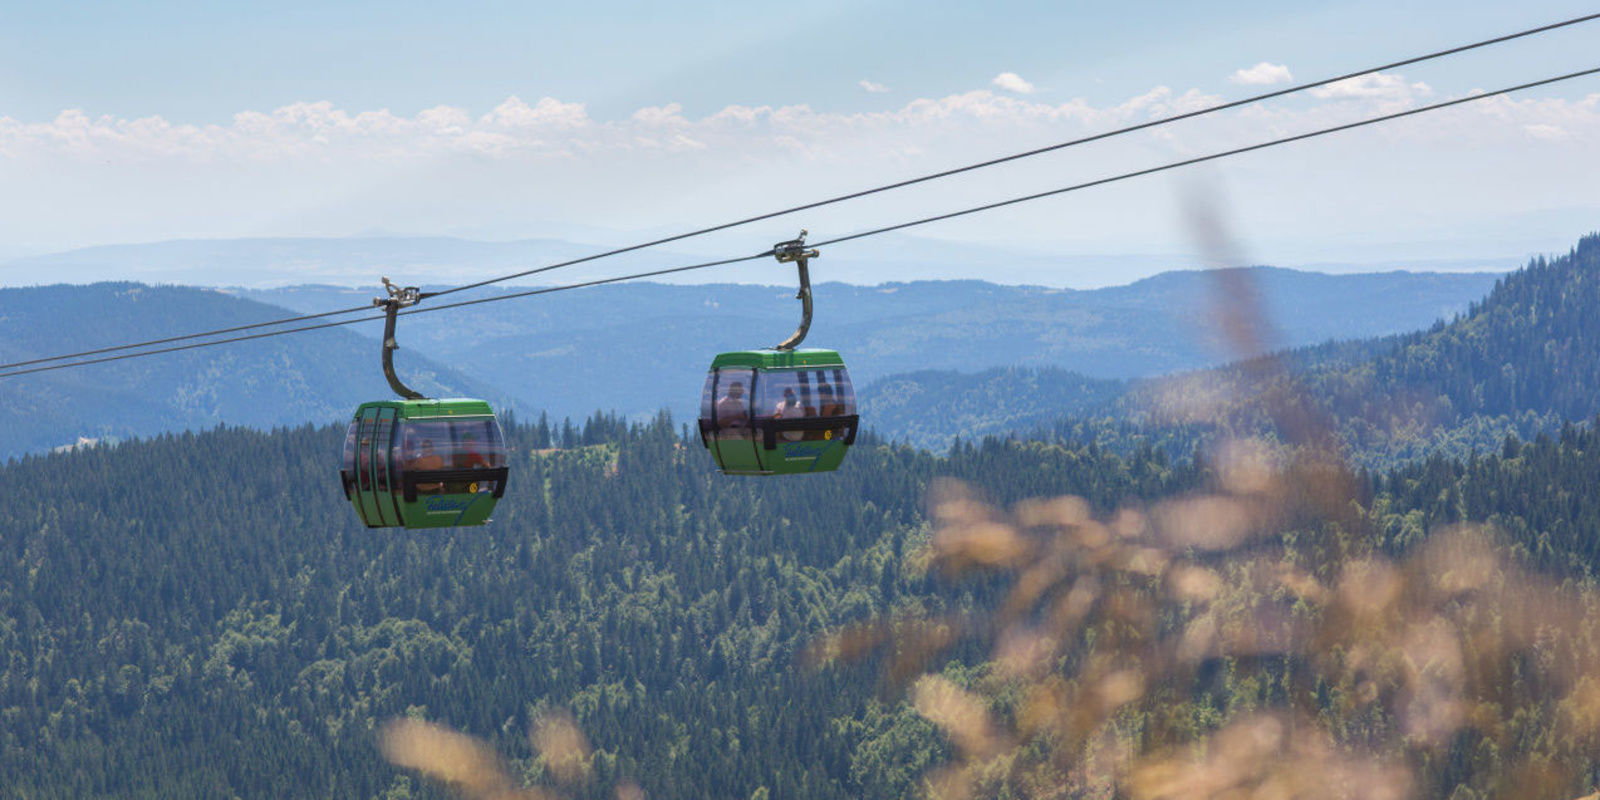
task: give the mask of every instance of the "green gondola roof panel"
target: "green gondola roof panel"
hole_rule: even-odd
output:
[[[490,404],[484,400],[468,398],[445,398],[439,399],[404,400],[400,399],[373,401],[361,404],[357,410],[357,417],[364,408],[395,408],[400,418],[406,419],[411,418],[457,416],[494,416],[494,412]]]
[[[480,525],[488,522],[496,504],[505,491],[508,473],[504,440],[492,408],[486,401],[464,398],[372,401],[358,407],[348,429],[340,474],[345,494],[367,527],[435,528]]]
[[[728,367],[741,367],[765,369],[777,369],[824,366],[844,367],[844,361],[836,350],[813,348],[805,348],[785,351],[768,349],[724,352],[716,356],[711,366],[713,370]]]
[[[828,472],[838,469],[855,438],[858,422],[852,385],[845,363],[837,351],[824,349],[770,350],[729,351],[715,356],[703,390],[699,426],[703,443],[724,473],[743,475],[783,475]]]

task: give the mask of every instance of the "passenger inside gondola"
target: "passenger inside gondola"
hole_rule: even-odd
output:
[[[793,388],[784,388],[782,398],[775,406],[771,417],[781,419],[785,418],[792,419],[803,416],[803,410],[799,400]]]
[[[825,417],[842,415],[842,406],[836,403],[832,386],[819,378],[818,392],[819,400],[819,416]],[[827,430],[812,430],[806,432],[806,439],[811,440],[830,439],[832,437]]]
[[[472,468],[486,468],[490,466],[489,461],[480,451],[476,435],[469,432],[463,434],[461,443],[454,457],[454,467],[459,469]]]
[[[782,400],[777,403],[772,412],[772,419],[795,419],[814,415],[814,411],[808,407],[803,407],[793,388],[785,387],[783,391]],[[786,441],[799,441],[802,437],[802,431],[781,431],[779,436]]]
[[[749,413],[743,383],[735,381],[729,385],[727,393],[716,402],[716,416],[719,432],[742,431],[749,426]]]
[[[444,459],[435,452],[433,443],[431,439],[423,439],[415,457],[409,459],[406,463],[407,470],[422,471],[440,470],[444,468]],[[444,487],[442,483],[417,483],[417,491],[423,493],[441,493]]]
[[[820,416],[840,416],[845,413],[843,405],[837,402],[833,386],[824,379],[819,379],[818,391],[820,399]]]

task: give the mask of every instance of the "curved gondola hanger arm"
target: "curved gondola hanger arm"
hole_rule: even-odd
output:
[[[799,282],[799,290],[796,297],[802,301],[802,317],[799,327],[790,337],[774,347],[775,350],[786,351],[795,349],[804,339],[808,332],[813,314],[813,304],[808,265],[809,259],[821,257],[818,249],[805,247],[806,230],[802,229],[798,238],[778,243],[773,248],[772,253],[780,263],[794,262],[797,266]]]
[[[404,399],[415,400],[426,399],[424,395],[406,386],[398,377],[393,367],[393,352],[398,346],[395,336],[397,314],[400,309],[417,304],[421,298],[421,293],[418,287],[401,287],[394,285],[388,277],[383,277],[382,282],[389,296],[373,299],[373,305],[385,310],[385,328],[382,344],[382,365],[385,376],[391,388]]]

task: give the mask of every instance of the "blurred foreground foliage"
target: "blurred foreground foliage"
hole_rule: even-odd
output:
[[[1572,798],[1594,790],[1600,767],[1600,591],[1584,573],[1568,569],[1566,580],[1531,566],[1553,552],[1548,536],[1524,537],[1536,523],[1505,508],[1494,516],[1522,527],[1523,539],[1465,523],[1421,535],[1431,522],[1459,517],[1474,492],[1517,494],[1531,515],[1553,503],[1583,521],[1571,494],[1549,482],[1563,464],[1594,455],[1596,436],[1569,430],[1560,443],[1506,444],[1506,456],[1453,465],[1440,461],[1363,486],[1353,474],[1329,475],[1323,465],[1272,466],[1268,447],[1237,446],[1222,455],[1209,488],[1096,516],[1080,497],[1028,501],[1003,509],[982,502],[962,483],[939,489],[929,563],[951,575],[1006,576],[1007,590],[988,603],[937,619],[900,616],[848,628],[819,644],[820,661],[887,648],[917,653],[915,665],[888,673],[908,688],[915,709],[945,733],[957,756],[927,777],[930,797],[1322,800],[1371,798]],[[989,653],[979,669],[952,671],[945,653],[977,642]],[[1378,490],[1368,504],[1340,508],[1328,486],[1344,478],[1349,490]],[[1403,498],[1426,483],[1429,476],[1431,508],[1408,507]],[[1560,567],[1579,567],[1577,558],[1559,557]]]

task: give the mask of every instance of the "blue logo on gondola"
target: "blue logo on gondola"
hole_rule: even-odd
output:
[[[819,442],[817,443],[792,443],[784,445],[784,458],[789,459],[818,458],[832,446],[833,442]]]
[[[472,504],[473,499],[460,499],[449,497],[436,496],[427,498],[424,502],[425,509],[431,513],[458,511],[463,511]]]
[[[808,469],[814,471],[824,455],[834,448],[842,445],[838,439],[833,441],[792,443],[784,444],[783,456],[786,461],[795,461],[809,459],[811,462]]]

